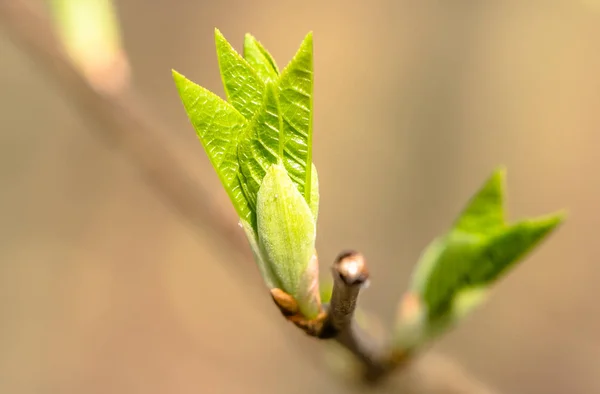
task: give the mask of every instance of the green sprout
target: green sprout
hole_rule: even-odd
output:
[[[312,117],[313,65],[312,34],[308,34],[291,62],[280,72],[273,58],[253,36],[245,35],[244,57],[237,53],[217,29],[215,34],[218,59],[227,102],[174,71],[173,76],[187,113],[213,165],[239,216],[263,278],[270,290],[279,289],[294,299],[302,316],[309,320],[316,318],[321,311],[315,253],[316,226],[319,198],[317,173],[312,161]]]
[[[512,224],[506,223],[504,208],[505,170],[501,168],[496,170],[482,187],[471,199],[451,228],[447,233],[433,240],[423,253],[414,271],[410,288],[400,306],[395,338],[398,347],[409,348],[416,347],[444,332],[458,322],[486,299],[492,285],[504,275],[563,221],[565,214],[561,212],[537,218],[525,219]]]
[[[173,76],[186,112],[240,219],[263,279],[282,310],[313,322],[324,313],[323,301],[329,303],[331,288],[320,293],[315,244],[319,197],[317,172],[312,160],[313,85],[313,33],[306,36],[292,60],[281,71],[268,51],[250,34],[245,37],[243,55],[239,55],[219,31],[215,30],[216,46],[220,70],[227,100],[221,98],[174,71]],[[447,330],[483,301],[490,288],[563,221],[562,213],[524,220],[511,224],[506,222],[504,210],[504,169],[495,171],[467,205],[448,233],[435,239],[426,249],[416,267],[409,290],[401,302],[394,337],[394,346],[404,351],[416,348]]]

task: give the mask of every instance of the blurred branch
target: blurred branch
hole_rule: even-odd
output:
[[[52,25],[41,5],[24,0],[0,0],[0,23],[8,35],[42,65],[44,70],[56,80],[70,98],[72,103],[85,115],[96,135],[109,145],[118,147],[123,153],[139,170],[149,185],[186,220],[199,228],[210,227],[228,247],[245,256],[247,261],[253,260],[243,233],[237,228],[233,214],[222,209],[198,180],[190,178],[182,161],[178,156],[175,142],[159,127],[159,123],[144,106],[134,92],[125,89],[111,90],[101,89],[90,81],[73,63],[56,36]],[[354,313],[359,292],[368,279],[368,272],[363,257],[354,253],[341,255],[335,263],[333,269],[335,283],[329,310],[318,336],[324,339],[331,338],[350,351],[366,366],[366,380],[378,381],[396,366],[403,365],[404,356],[398,357],[388,353],[385,346],[363,332],[354,319]],[[404,379],[409,381],[410,393],[488,393],[487,389],[480,387],[473,389],[475,380],[462,373],[459,380],[456,373],[448,373],[455,365],[451,363],[440,372],[440,368],[430,363],[424,364],[418,361],[406,364]],[[429,390],[433,382],[439,385]],[[418,370],[418,374],[413,374],[412,370]]]
[[[122,45],[120,25],[113,0],[48,0],[56,34],[72,62],[95,89],[111,93],[117,93],[128,86],[130,73],[128,58]]]
[[[243,233],[235,226],[236,220],[211,197],[209,191],[196,179],[191,179],[183,162],[179,157],[175,143],[160,126],[160,122],[146,109],[134,92],[123,89],[112,91],[95,88],[73,63],[56,36],[51,22],[42,7],[35,2],[23,0],[0,0],[0,24],[8,35],[38,63],[43,65],[42,69],[57,81],[71,100],[72,104],[84,114],[95,134],[111,146],[117,147],[140,171],[147,183],[157,191],[160,196],[186,220],[199,228],[208,227],[231,247],[251,261],[252,257]]]

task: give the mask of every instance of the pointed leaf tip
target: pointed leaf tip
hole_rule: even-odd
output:
[[[281,73],[279,86],[280,94],[280,102],[283,121],[282,135],[285,137],[284,156],[283,161],[292,179],[296,185],[309,204],[311,199],[312,143],[313,103],[313,65],[312,36],[309,32],[292,59]]]
[[[172,76],[173,78],[177,85],[181,80],[187,79],[183,75],[174,69],[171,70]]]
[[[511,225],[504,231],[490,238],[486,243],[480,253],[479,263],[472,268],[472,275],[478,277],[480,283],[492,283],[500,279],[510,269],[522,260],[539,244],[557,228],[563,221],[564,216],[560,213],[555,213],[531,219],[526,219]]]
[[[272,55],[267,50],[254,36],[247,32],[244,39],[244,57],[248,62],[252,66],[259,76],[265,83],[270,80],[275,81],[277,80],[279,73],[279,69]]]
[[[215,41],[220,73],[228,101],[248,120],[252,118],[256,112],[261,107],[264,91],[264,84],[253,67],[239,54],[220,32],[216,29],[215,34]]]
[[[239,135],[241,131],[246,125],[246,119],[228,103],[213,93],[189,80],[178,72],[173,70],[173,76],[177,90],[189,119],[193,126],[216,172],[240,217],[247,220],[251,215],[249,204],[242,192],[238,177],[239,170],[237,160],[236,148]]]
[[[504,167],[499,167],[490,175],[484,184],[469,201],[453,227],[457,230],[473,234],[489,234],[494,232],[501,228],[505,225],[504,202],[505,183],[506,171]]]
[[[562,210],[549,214],[543,215],[536,218],[523,220],[515,225],[517,225],[520,223],[527,223],[534,228],[544,232],[544,233],[552,231],[564,222],[566,218],[567,214],[566,210]]]

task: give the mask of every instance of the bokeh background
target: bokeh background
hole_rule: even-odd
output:
[[[227,212],[233,213],[180,103],[169,72],[173,68],[222,96],[212,30],[216,27],[239,49],[245,32],[253,32],[283,65],[290,59],[308,30],[315,31],[315,111],[314,160],[319,170],[321,197],[318,246],[323,273],[341,248],[356,248],[368,256],[373,282],[360,303],[389,323],[413,265],[428,241],[445,230],[466,201],[493,169],[502,164],[508,168],[508,207],[511,219],[569,208],[569,221],[497,287],[489,303],[433,347],[498,392],[516,394],[587,394],[600,392],[600,329],[598,235],[600,224],[600,2],[575,0],[505,1],[256,1],[117,0],[116,4],[131,70],[131,85],[179,148],[193,180],[206,185]],[[204,223],[190,224],[144,181],[139,170],[119,148],[97,137],[97,127],[73,105],[72,96],[0,27],[0,392],[9,394],[142,393],[340,393],[352,390],[326,370],[317,353],[323,349],[282,319],[261,287],[257,270]]]

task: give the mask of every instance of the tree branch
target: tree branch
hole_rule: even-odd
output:
[[[363,256],[356,252],[351,251],[341,253],[336,259],[332,267],[332,275],[334,279],[334,285],[328,315],[328,323],[329,329],[338,332],[346,331],[350,329],[356,306],[357,299],[361,288],[368,284],[369,274],[365,260]]]
[[[340,254],[336,259],[332,267],[332,273],[334,280],[334,285],[331,299],[322,331],[317,335],[323,339],[334,338],[337,342],[352,353],[365,367],[365,379],[369,382],[374,383],[378,381],[387,373],[400,364],[400,358],[395,358],[384,342],[371,336],[363,330],[354,318],[354,314],[360,290],[369,284],[369,271],[364,257],[359,252],[349,251]]]
[[[198,227],[209,227],[218,234],[218,238],[245,256],[248,262],[252,257],[243,233],[235,226],[236,220],[232,213],[228,213],[211,197],[207,189],[197,180],[191,178],[182,159],[176,141],[160,126],[160,122],[146,109],[134,92],[125,90],[111,92],[95,88],[74,66],[56,37],[52,24],[42,8],[35,3],[24,0],[0,0],[0,24],[9,37],[34,58],[38,64],[43,64],[43,70],[55,79],[74,105],[85,115],[95,135],[110,146],[119,148],[125,157],[139,170],[147,184],[155,190],[169,206],[175,209],[183,219]]]

